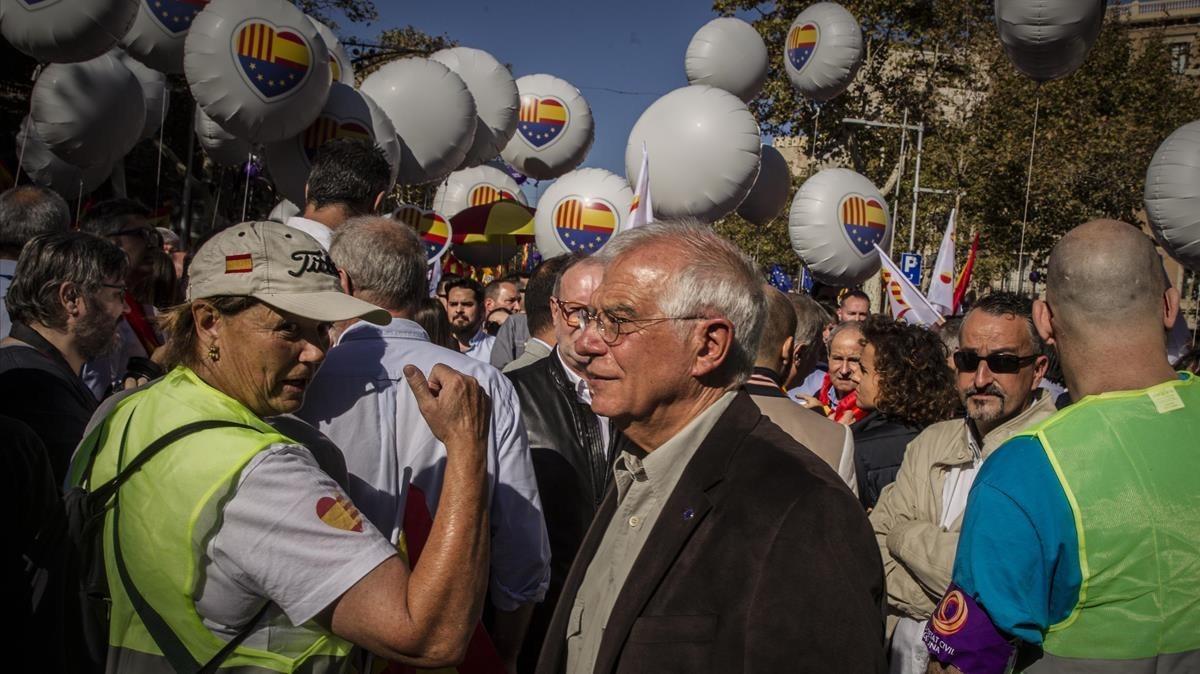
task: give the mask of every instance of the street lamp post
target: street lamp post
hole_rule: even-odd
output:
[[[915,246],[915,236],[916,220],[919,196],[922,190],[920,186],[921,154],[922,156],[924,126],[923,121],[913,125],[907,123],[907,111],[905,111],[904,121],[900,124],[855,118],[843,118],[842,123],[873,127],[898,129],[902,130],[901,149],[901,162],[903,162],[903,153],[907,131],[916,131],[918,135],[917,144],[917,152],[914,170],[914,185],[910,223],[909,250]],[[895,213],[897,209],[893,209],[893,232],[895,228]],[[899,181],[903,176],[903,166],[900,173]],[[899,188],[897,188],[897,207],[898,203]]]

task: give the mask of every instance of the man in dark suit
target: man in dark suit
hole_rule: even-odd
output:
[[[767,307],[754,263],[709,228],[656,222],[615,236],[599,254],[606,271],[586,310],[577,313],[583,327],[573,346],[587,361],[585,372],[593,409],[623,433],[612,483],[568,576],[538,662],[538,674],[665,672],[884,672],[882,564],[866,516],[832,469],[765,418],[741,387],[751,373]]]

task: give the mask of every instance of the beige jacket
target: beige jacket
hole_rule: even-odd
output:
[[[855,469],[853,436],[848,426],[830,421],[820,414],[796,403],[789,398],[760,395],[750,395],[761,412],[785,432],[806,447],[833,468],[856,496],[857,482]]]
[[[949,585],[962,522],[962,514],[944,531],[938,524],[942,516],[944,484],[952,467],[974,462],[966,423],[960,419],[937,423],[927,428],[909,444],[896,481],[884,488],[876,506],[869,516],[873,526],[884,564],[889,607],[888,630],[889,636],[899,615],[919,620],[927,619]],[[991,431],[983,440],[981,455],[984,460],[998,447],[1016,433],[1051,416],[1055,411],[1053,397],[1039,391],[1040,396],[1024,412]]]

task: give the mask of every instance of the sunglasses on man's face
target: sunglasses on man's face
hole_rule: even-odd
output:
[[[986,362],[990,371],[996,374],[1013,374],[1018,372],[1023,368],[1035,362],[1039,356],[1035,354],[1026,356],[1018,356],[1014,354],[993,353],[983,357],[972,351],[964,351],[960,350],[953,353],[953,359],[958,372],[975,372],[981,362]]]

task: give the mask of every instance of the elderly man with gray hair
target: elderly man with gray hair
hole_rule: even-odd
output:
[[[833,470],[764,417],[747,394],[739,390],[751,373],[767,309],[760,273],[742,252],[707,227],[657,222],[618,234],[598,255],[606,271],[587,308],[577,313],[583,325],[574,346],[588,360],[585,371],[595,413],[605,416],[623,433],[611,486],[569,574],[539,660],[538,674],[687,671],[767,672],[798,671],[883,672],[882,566],[865,514]]]

